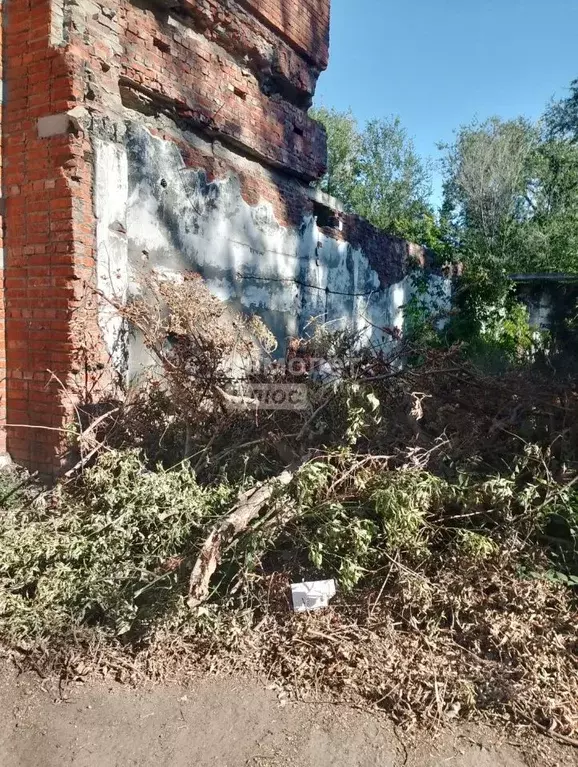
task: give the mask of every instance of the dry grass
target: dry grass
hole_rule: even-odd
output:
[[[533,726],[564,743],[578,745],[578,665],[576,629],[578,615],[569,590],[543,579],[521,579],[515,563],[499,557],[483,566],[462,560],[440,563],[440,569],[427,578],[394,564],[372,588],[366,587],[353,597],[338,597],[330,609],[316,614],[293,615],[289,600],[289,575],[279,573],[260,579],[254,593],[260,604],[251,611],[217,610],[214,605],[203,609],[188,624],[159,629],[145,646],[126,648],[82,631],[62,648],[16,650],[19,661],[47,673],[59,672],[65,680],[82,679],[96,673],[113,674],[118,680],[138,683],[150,678],[158,682],[205,670],[221,673],[237,672],[260,676],[284,689],[296,700],[331,700],[382,710],[403,727],[440,726],[457,719]]]

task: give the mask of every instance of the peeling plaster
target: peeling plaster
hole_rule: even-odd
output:
[[[300,227],[283,226],[276,220],[272,206],[267,201],[251,207],[242,197],[239,179],[234,175],[208,183],[204,172],[187,168],[175,143],[154,137],[142,124],[128,121],[124,147],[103,141],[96,141],[97,193],[99,259],[99,284],[105,293],[126,296],[129,286],[129,266],[136,271],[148,268],[170,272],[195,271],[202,275],[213,293],[237,309],[259,314],[275,334],[282,354],[288,336],[303,335],[312,317],[337,327],[351,326],[374,344],[390,341],[383,328],[403,327],[403,305],[410,299],[413,289],[410,277],[386,288],[362,251],[326,235],[317,227],[314,217],[305,218]],[[106,311],[102,316],[109,348],[117,348],[121,328]],[[451,283],[431,274],[432,288],[441,288],[450,297]],[[132,344],[130,366],[133,371],[142,360],[142,353]],[[117,220],[124,225],[126,237],[110,228]]]

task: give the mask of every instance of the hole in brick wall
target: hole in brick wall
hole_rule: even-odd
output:
[[[159,114],[159,108],[148,95],[135,91],[129,86],[122,84],[122,77],[119,83],[121,101],[123,106],[149,116]]]
[[[154,38],[153,41],[154,46],[158,48],[160,50],[165,53],[169,53],[170,51],[170,45],[164,41],[158,38]]]
[[[304,129],[296,125],[294,125],[294,133],[300,136],[303,136],[304,134]]]
[[[247,97],[247,93],[239,88],[235,86],[233,90],[235,95],[245,101]]]
[[[313,211],[318,226],[327,228],[338,229],[340,228],[340,222],[338,216],[334,210],[320,203],[314,202]]]
[[[312,106],[312,98],[311,94],[303,92],[282,77],[269,73],[260,73],[259,76],[260,87],[262,92],[269,97],[279,96],[283,99],[306,111]]]

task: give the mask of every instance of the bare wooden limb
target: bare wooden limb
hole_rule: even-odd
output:
[[[85,455],[70,469],[65,472],[64,477],[68,479],[75,475],[79,471],[83,469],[90,461],[90,460],[102,450],[111,450],[104,442],[97,444],[89,453]]]
[[[557,732],[546,727],[541,724],[524,712],[520,707],[516,705],[515,709],[520,716],[535,727],[545,735],[563,744],[576,748],[578,748],[578,739],[572,738]]]
[[[24,428],[29,429],[45,430],[63,433],[69,433],[71,428],[49,427],[50,426],[37,425],[18,423],[5,423],[0,425],[0,429],[16,428],[20,429]]]
[[[240,495],[238,502],[230,514],[212,529],[201,549],[190,577],[188,601],[189,607],[193,608],[199,605],[207,599],[210,592],[209,587],[211,578],[220,563],[222,550],[235,536],[247,529],[252,520],[256,519],[267,504],[278,487],[288,485],[294,477],[297,467],[290,467],[274,478]]]

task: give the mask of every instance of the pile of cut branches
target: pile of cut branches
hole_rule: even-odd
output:
[[[204,662],[211,667],[258,669],[299,696],[328,693],[385,708],[401,723],[492,715],[544,729],[567,741],[578,736],[576,615],[575,596],[578,583],[578,395],[574,383],[522,367],[494,377],[463,361],[460,349],[418,349],[408,340],[368,349],[355,333],[318,328],[309,339],[294,339],[282,367],[271,360],[273,342],[261,324],[231,315],[193,279],[181,284],[151,282],[146,296],[124,309],[156,364],[137,387],[89,426],[91,449],[72,475],[47,496],[16,487],[0,520],[0,630],[9,647],[26,647],[36,660],[42,647],[76,669],[71,659],[98,647],[98,656],[107,667],[161,676],[175,665]],[[328,611],[317,615],[294,616],[288,595],[291,581],[335,578],[339,594]],[[300,384],[308,390],[306,408],[286,411],[256,408],[249,386],[266,382]]]

